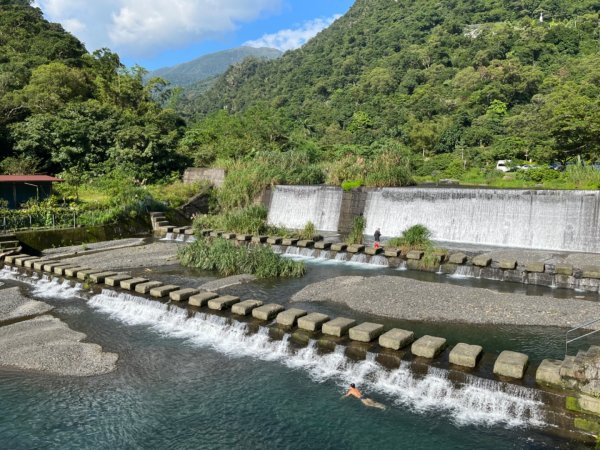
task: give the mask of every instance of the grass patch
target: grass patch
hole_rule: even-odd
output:
[[[401,248],[405,251],[416,250],[420,250],[425,251],[432,248],[431,235],[431,231],[423,225],[417,224],[403,231],[401,236],[393,238],[385,243],[386,246]]]
[[[312,240],[316,234],[316,232],[315,225],[310,221],[308,221],[302,230],[299,231],[298,236],[300,239],[307,240]]]
[[[364,232],[366,225],[366,219],[362,216],[358,216],[354,218],[353,225],[352,229],[348,236],[347,240],[346,240],[348,244],[362,244],[364,239]]]
[[[581,410],[579,406],[577,398],[569,396],[565,398],[565,407],[567,410],[574,411],[579,411]]]
[[[258,245],[239,246],[229,241],[219,238],[215,240],[204,238],[198,240],[187,246],[181,248],[178,252],[178,258],[183,266],[196,268],[204,270],[216,271],[223,276],[228,276],[240,274],[251,274],[261,278],[284,278],[301,277],[306,273],[304,263],[286,259],[274,253],[271,247]]]

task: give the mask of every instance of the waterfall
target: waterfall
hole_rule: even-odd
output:
[[[388,259],[384,256],[380,255],[375,255],[370,258],[369,263],[369,264],[374,265],[386,267],[389,267],[389,263]]]
[[[457,265],[455,272],[449,277],[458,279],[471,278],[478,278],[480,275],[481,269],[477,267],[469,265]]]
[[[83,287],[81,283],[76,283],[73,285],[67,280],[62,280],[56,277],[53,277],[47,274],[42,274],[39,278],[37,275],[30,277],[20,274],[17,268],[11,268],[5,267],[0,270],[0,279],[17,281],[27,284],[32,287],[31,294],[33,297],[41,299],[54,299],[69,300],[75,297],[81,297],[83,292]]]
[[[179,234],[175,240],[178,242],[184,242],[186,241],[186,237],[188,237],[184,234]]]
[[[290,229],[302,229],[310,220],[317,230],[337,232],[342,200],[343,191],[339,188],[323,186],[276,186],[273,190],[268,216],[268,224],[280,226]]]
[[[351,257],[350,261],[351,263],[366,264],[368,261],[368,259],[366,255],[361,253],[356,253]]]
[[[167,232],[164,238],[160,239],[163,241],[170,241],[174,240],[174,234],[171,232]]]
[[[404,229],[416,224],[423,224],[432,231],[434,240],[439,241],[538,249],[591,252],[600,253],[600,191],[514,190],[451,188],[416,188],[384,188],[368,192],[364,215],[367,220],[366,234],[371,235],[378,227],[385,236],[399,236]]]
[[[295,350],[289,345],[289,333],[280,341],[270,340],[267,327],[260,327],[258,333],[251,333],[246,323],[229,320],[223,317],[201,313],[192,314],[186,309],[129,295],[105,290],[89,299],[89,306],[125,324],[146,326],[167,337],[178,338],[198,347],[209,348],[232,357],[250,357],[265,361],[277,362],[292,369],[301,370],[316,382],[335,381],[342,389],[352,382],[386,398],[385,402],[401,408],[409,407],[419,414],[435,410],[448,416],[459,425],[480,424],[484,425],[503,424],[508,427],[519,426],[542,426],[541,402],[536,391],[528,388],[471,377],[464,384],[456,385],[449,381],[447,370],[432,368],[422,377],[415,376],[408,362],[403,361],[398,369],[390,371],[376,362],[373,354],[369,354],[366,360],[355,362],[345,357],[345,346],[338,345],[333,352],[322,354],[313,339],[306,348]]]
[[[347,261],[347,253],[345,252],[338,252],[335,257],[335,260],[338,261]]]

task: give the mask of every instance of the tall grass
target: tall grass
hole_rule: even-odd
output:
[[[254,245],[244,246],[239,246],[229,241],[220,238],[213,240],[205,238],[181,248],[178,252],[178,257],[182,265],[205,270],[215,271],[224,276],[229,276],[239,274],[252,274],[260,278],[284,278],[299,277],[305,275],[305,268],[304,263],[287,259],[275,254],[269,246]]]
[[[364,239],[364,231],[366,227],[366,219],[362,216],[358,216],[354,218],[353,225],[352,229],[348,236],[347,241],[348,244],[362,244]]]
[[[308,221],[302,230],[299,231],[298,236],[301,239],[307,240],[311,240],[316,235],[316,231],[315,226],[311,221]]]
[[[432,248],[431,236],[431,232],[428,228],[421,224],[417,224],[403,231],[400,237],[393,238],[386,242],[387,246],[403,248],[409,250],[426,250]]]
[[[261,205],[255,205],[245,208],[232,210],[216,215],[205,215],[199,216],[194,219],[194,227],[196,231],[207,229],[212,229],[247,234],[267,234],[273,231],[271,227],[267,225],[267,211],[265,207]]]

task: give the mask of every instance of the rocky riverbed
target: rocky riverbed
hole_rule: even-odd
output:
[[[87,376],[104,374],[115,370],[118,355],[114,353],[104,352],[98,344],[81,342],[86,338],[85,334],[72,330],[62,321],[48,314],[53,309],[51,305],[25,297],[18,287],[0,289],[0,367],[5,367],[38,371],[49,374],[64,376]]]
[[[326,280],[308,285],[293,296],[291,300],[296,302],[327,301],[344,304],[357,311],[391,318],[420,321],[473,323],[484,324],[534,325],[568,327],[596,318],[600,313],[600,304],[590,301],[574,299],[557,299],[545,296],[531,296],[513,293],[501,293],[486,289],[418,281],[413,279],[390,276],[365,277],[357,276],[346,276]]]

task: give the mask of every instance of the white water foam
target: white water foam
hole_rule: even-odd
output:
[[[21,275],[16,268],[9,268],[5,267],[0,270],[0,279],[18,281],[32,286],[31,294],[36,298],[55,299],[61,299],[68,300],[76,297],[80,297],[83,292],[83,284],[77,283],[73,287],[68,280],[60,280],[47,274],[42,274],[41,277],[36,274],[32,277]]]
[[[171,232],[167,232],[164,238],[160,239],[162,241],[173,241],[174,239],[174,234]]]
[[[295,351],[288,345],[289,335],[279,342],[269,339],[267,328],[261,327],[258,333],[250,333],[246,324],[221,317],[199,313],[193,316],[186,309],[125,294],[105,290],[100,294],[92,297],[88,303],[91,307],[123,323],[135,325],[146,325],[162,335],[184,339],[192,345],[211,348],[221,353],[235,357],[250,357],[268,361],[276,361],[293,369],[303,370],[316,382],[332,380],[344,387],[353,382],[385,396],[396,405],[419,412],[435,410],[446,412],[457,425],[473,424],[488,425],[503,424],[508,427],[542,425],[541,403],[535,390],[473,377],[469,377],[466,384],[458,387],[449,381],[445,370],[431,368],[424,378],[416,378],[405,361],[398,369],[389,371],[375,361],[375,355],[369,354],[366,360],[357,362],[351,361],[344,356],[345,348],[338,345],[333,353],[323,354],[319,352],[315,341],[311,341],[307,347]]]
[[[471,278],[475,278],[480,276],[481,269],[472,266],[464,265],[458,265],[454,273],[450,275],[449,274],[450,278],[460,279]]]

